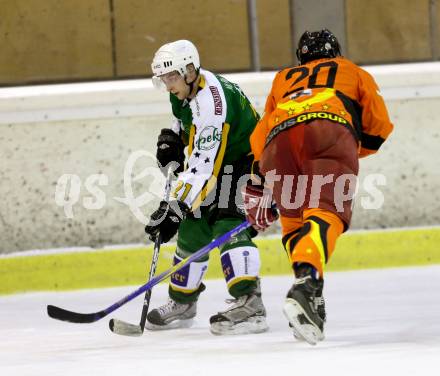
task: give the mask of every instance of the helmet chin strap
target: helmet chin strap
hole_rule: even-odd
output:
[[[195,79],[191,82],[187,82],[187,76],[185,73],[184,78],[185,82],[189,87],[190,89],[188,97],[190,96],[193,91],[194,87],[194,84],[197,80],[199,76],[199,69],[196,70],[196,75]]]

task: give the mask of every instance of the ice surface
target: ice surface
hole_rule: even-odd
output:
[[[207,289],[200,298],[198,315],[193,328],[164,332],[146,332],[143,337],[134,338],[115,335],[109,331],[107,317],[94,324],[73,324],[52,320],[46,314],[46,305],[51,304],[82,312],[96,311],[108,306],[134,289],[130,287],[57,293],[37,293],[0,297],[0,376],[45,375],[120,375],[163,375],[196,376],[267,375],[272,376],[295,375],[357,375],[409,375],[440,375],[440,266],[333,273],[327,273],[325,292],[328,318],[326,329],[326,340],[315,347],[295,341],[281,310],[284,296],[293,281],[291,277],[265,277],[262,282],[263,298],[268,311],[269,332],[262,334],[228,337],[213,336],[208,329],[209,316],[225,306],[224,299],[228,297],[223,280],[206,281]],[[139,322],[142,298],[139,298],[113,313],[114,317],[134,323]],[[167,286],[162,285],[153,290],[152,307],[165,302]]]

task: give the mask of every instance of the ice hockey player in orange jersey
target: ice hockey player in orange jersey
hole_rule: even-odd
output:
[[[295,282],[288,292],[283,310],[297,339],[314,344],[324,339],[325,308],[323,295],[324,269],[333,252],[337,238],[349,227],[352,214],[352,198],[355,190],[360,158],[376,153],[393,129],[377,85],[371,75],[349,60],[341,56],[339,42],[328,29],[315,32],[305,32],[298,42],[297,55],[300,65],[282,70],[276,76],[266,102],[265,113],[251,136],[251,146],[255,158],[254,181],[248,183],[242,191],[248,219],[256,229],[263,230],[276,220],[278,215],[272,207],[272,196],[279,211],[282,229],[282,240],[295,274]]]

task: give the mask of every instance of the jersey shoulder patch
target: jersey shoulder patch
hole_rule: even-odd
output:
[[[222,115],[223,111],[223,106],[222,99],[219,92],[218,88],[215,86],[211,85],[210,84],[209,89],[213,97],[214,105],[214,114],[217,115]]]
[[[192,110],[195,125],[210,125],[216,123],[220,123],[224,121],[226,112],[226,104],[220,83],[216,80],[214,75],[205,71],[206,84],[204,88],[192,99],[190,103]]]

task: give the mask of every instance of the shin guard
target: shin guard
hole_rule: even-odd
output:
[[[185,302],[197,300],[198,296],[204,289],[202,283],[203,278],[207,271],[208,265],[208,261],[204,261],[200,262],[193,262],[171,275],[170,290],[170,296],[175,300],[182,303]],[[182,258],[175,254],[174,259],[174,265],[182,260]]]
[[[313,265],[321,277],[324,272],[324,267],[333,253],[337,238],[341,235],[344,230],[344,224],[338,216],[328,211],[320,209],[311,209],[304,212],[304,224],[297,236],[292,239],[289,243],[289,248],[290,258],[292,265],[304,262]]]
[[[223,252],[221,258],[222,267],[228,289],[232,296],[236,297],[249,292],[248,290],[252,290],[256,285],[257,278],[260,270],[260,258],[258,248],[251,246],[243,246],[241,247],[233,248]],[[240,282],[244,282],[247,281],[246,283],[240,283],[244,286],[239,287]]]

